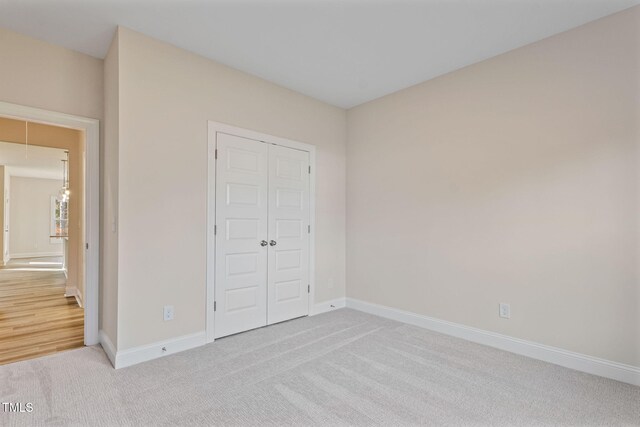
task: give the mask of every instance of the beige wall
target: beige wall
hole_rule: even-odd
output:
[[[4,240],[5,220],[5,196],[8,192],[9,182],[5,184],[5,178],[8,182],[10,178],[4,165],[0,165],[0,195],[2,196],[0,199],[0,246],[2,253],[0,256],[0,265],[4,265],[5,261],[5,244]]]
[[[0,28],[0,56],[2,63],[0,70],[0,101],[7,102],[99,119],[102,119],[102,61],[92,57]]]
[[[51,198],[56,196],[61,186],[61,180],[33,178],[12,176],[10,187],[10,226],[9,245],[11,258],[19,257],[50,256],[56,254],[63,255],[62,239],[52,244],[50,240],[51,230]]]
[[[640,367],[640,320],[638,190],[640,8],[636,7],[363,105],[348,111],[347,256],[348,296]],[[499,302],[511,303],[511,320],[498,319]]]
[[[317,302],[345,296],[345,171],[346,115],[344,111],[126,29],[119,31],[119,93],[118,272],[118,327],[117,346],[120,350],[205,330],[207,158],[207,120],[212,120],[317,145],[317,223],[316,296]],[[162,307],[167,304],[175,305],[175,320],[168,322],[162,321]]]
[[[119,120],[119,68],[118,35],[116,34],[104,61],[104,114],[105,118],[104,131],[104,143],[101,148],[100,156],[102,160],[102,214],[100,256],[101,264],[101,274],[100,303],[101,309],[100,328],[109,338],[114,345],[117,343],[118,279],[118,239],[117,228],[118,202],[118,164]]]
[[[2,224],[1,233],[3,237],[2,239],[3,243],[2,249],[3,253],[2,258],[3,264],[9,261],[9,241],[8,236],[6,231],[6,225],[8,222],[8,211],[7,207],[9,203],[10,185],[10,179],[9,172],[8,168],[2,166],[3,180],[3,204],[2,211],[3,209]]]

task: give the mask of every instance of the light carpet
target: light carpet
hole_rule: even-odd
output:
[[[342,309],[317,316],[303,318],[221,339],[209,345],[120,370],[113,370],[100,346],[84,348],[38,359],[0,366],[0,401],[5,402],[32,402],[33,412],[19,414],[0,412],[0,425],[224,425],[260,426],[265,425],[457,425],[640,425],[640,388],[564,368],[349,309]]]

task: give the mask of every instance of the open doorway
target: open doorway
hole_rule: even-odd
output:
[[[21,120],[0,117],[0,190],[3,202],[0,217],[2,232],[0,236],[2,251],[0,273],[0,364],[9,363],[83,346],[85,342],[85,319],[84,300],[86,296],[86,255],[85,250],[86,232],[85,177],[86,143],[83,131]]]

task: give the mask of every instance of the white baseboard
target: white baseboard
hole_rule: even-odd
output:
[[[25,253],[9,254],[9,259],[34,258],[47,257],[56,257],[63,256],[63,253],[55,252],[34,252],[32,253]]]
[[[76,300],[78,304],[81,308],[83,308],[83,304],[82,295],[80,291],[77,287],[73,286],[72,286],[65,288],[65,292],[64,296],[67,297],[75,297]]]
[[[115,351],[115,360],[114,367],[118,369],[134,365],[140,363],[201,346],[206,344],[206,331],[187,335],[146,345],[136,347],[120,351]]]
[[[116,363],[116,351],[114,346],[110,339],[103,330],[99,330],[99,341],[101,345],[112,365],[115,367]]]
[[[332,300],[327,301],[318,303],[313,306],[310,312],[310,315],[315,315],[341,308],[344,308],[346,305],[346,300],[343,296],[343,298],[339,298]]]
[[[75,297],[78,304],[81,308],[84,308],[84,302],[83,304],[84,299],[83,295],[80,289],[78,288],[76,288],[76,293]]]
[[[551,363],[576,370],[640,386],[640,367],[637,367],[573,352],[566,350],[463,325],[418,314],[351,298],[346,298],[346,307],[417,326],[448,335]]]

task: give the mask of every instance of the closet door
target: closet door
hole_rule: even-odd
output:
[[[216,201],[215,296],[216,305],[215,314],[215,338],[263,326],[267,323],[267,270],[268,238],[267,225],[268,203],[268,145],[259,141],[218,133],[217,140]]]
[[[309,189],[309,153],[275,145],[269,145],[269,211],[268,215],[269,245],[268,270],[268,324],[308,315],[309,255],[309,222],[310,218]]]

